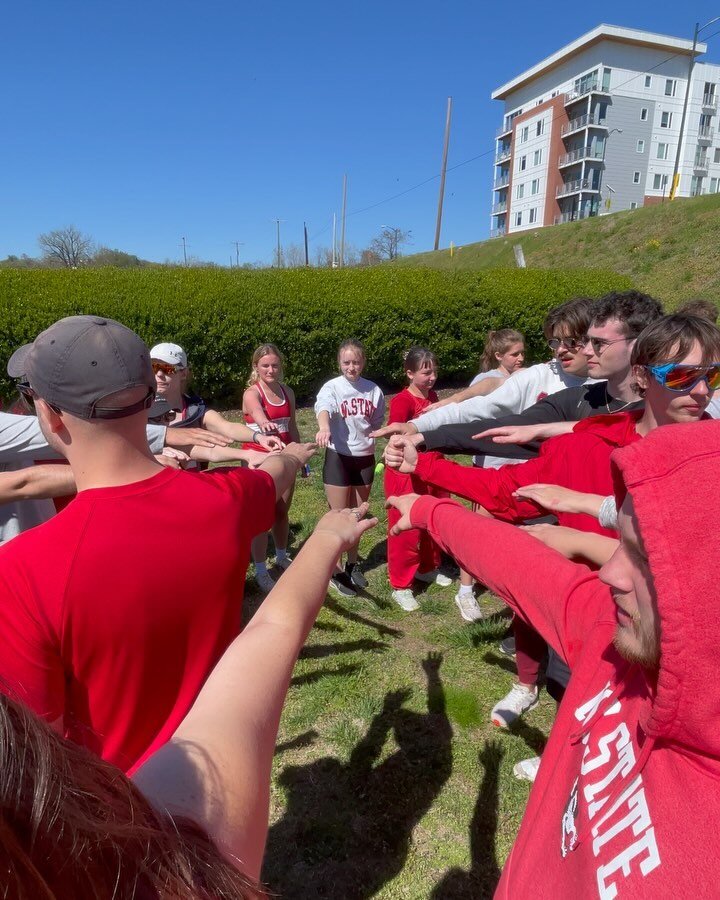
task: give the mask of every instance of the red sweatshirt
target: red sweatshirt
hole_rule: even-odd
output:
[[[579,421],[571,433],[544,442],[538,457],[521,464],[504,466],[498,469],[469,468],[445,459],[434,453],[420,454],[414,475],[429,483],[476,502],[497,518],[514,523],[546,515],[547,511],[530,501],[512,496],[518,487],[536,483],[557,484],[580,492],[607,495],[613,492],[609,456],[617,448],[626,446],[640,439],[634,428],[643,411],[639,411],[594,417]],[[557,513],[559,524],[585,531],[615,536],[615,532],[602,528],[596,518],[585,514]]]
[[[645,900],[718,898],[717,831],[720,809],[720,688],[717,681],[717,656],[720,645],[720,598],[714,553],[705,540],[720,517],[720,422],[705,422],[658,428],[644,440],[613,455],[616,477],[632,495],[645,550],[652,570],[661,624],[661,665],[655,674],[624,661],[614,649],[615,607],[608,588],[586,567],[574,564],[519,529],[471,513],[455,502],[422,496],[410,513],[413,525],[423,528],[464,566],[531,622],[570,666],[573,673],[550,736],[515,845],[505,865],[496,896],[503,898],[626,898]]]

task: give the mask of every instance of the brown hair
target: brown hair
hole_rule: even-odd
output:
[[[254,385],[259,379],[259,375],[257,369],[257,364],[262,357],[268,355],[276,355],[280,361],[280,380],[283,379],[284,358],[276,345],[269,343],[258,346],[253,353],[251,361],[251,372],[247,382],[247,387]]]
[[[673,362],[679,362],[688,355],[695,343],[699,343],[702,353],[702,364],[706,365],[715,362],[720,362],[720,329],[705,319],[696,316],[677,313],[662,318],[651,324],[641,333],[633,347],[631,357],[631,365],[641,367],[653,366]],[[645,391],[636,383],[633,388],[643,397]]]
[[[543,333],[547,341],[551,339],[556,329],[561,329],[568,332],[569,337],[581,338],[585,336],[593,318],[592,309],[594,301],[586,297],[578,297],[550,310],[543,323]]]
[[[101,898],[172,898],[176,900],[206,900],[209,896],[244,900],[267,896],[220,853],[204,830],[193,822],[160,814],[122,772],[81,747],[66,741],[24,706],[0,694],[0,852],[4,896],[26,900],[97,900]]]
[[[338,363],[341,353],[346,349],[353,349],[358,351],[361,355],[364,361],[366,361],[366,356],[364,347],[360,341],[355,339],[347,339],[340,344],[337,354]]]
[[[406,371],[417,372],[424,368],[438,369],[438,363],[436,355],[431,351],[425,348],[417,346],[413,346],[403,354],[403,366]]]
[[[700,298],[696,298],[687,302],[677,309],[677,314],[692,315],[705,319],[717,325],[718,315],[718,307],[713,301]]]
[[[525,341],[523,334],[514,329],[508,328],[489,331],[486,340],[483,352],[480,361],[479,372],[487,372],[498,367],[498,363],[495,354],[503,354],[507,352],[512,345],[519,342],[524,345]]]

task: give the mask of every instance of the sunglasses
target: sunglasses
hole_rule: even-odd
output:
[[[19,393],[26,406],[31,413],[36,414],[35,400],[37,395],[27,382],[16,382],[16,386]],[[53,411],[60,415],[63,412],[57,407],[52,404],[48,404]]]
[[[668,363],[663,365],[653,366],[644,366],[647,370],[659,384],[671,391],[682,392],[690,390],[700,382],[704,380],[709,390],[717,390],[720,386],[720,363],[715,363],[705,366],[689,365],[674,363]]]
[[[627,337],[611,340],[587,336],[585,342],[590,344],[595,354],[600,356],[606,347],[619,342],[625,342],[634,340],[634,337]]]
[[[151,365],[154,375],[162,372],[165,376],[169,376],[183,370],[183,367],[179,365],[175,365],[162,362],[152,361]]]
[[[578,338],[564,337],[562,338],[555,338],[549,339],[547,343],[551,350],[556,351],[562,346],[563,346],[572,353],[582,348],[586,342],[586,338]]]

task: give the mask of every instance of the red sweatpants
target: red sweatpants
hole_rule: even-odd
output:
[[[547,645],[545,641],[534,629],[518,616],[514,616],[512,625],[516,643],[516,664],[519,683],[529,685],[536,684],[541,664],[547,651]]]
[[[423,573],[431,571],[438,567],[441,558],[440,549],[424,530],[413,529],[394,536],[390,534],[390,529],[402,516],[392,507],[388,512],[388,533],[387,546],[388,576],[391,586],[395,589],[404,589],[410,587],[417,572]],[[410,493],[431,494],[438,496],[449,496],[446,492],[429,488],[426,483],[386,467],[384,477],[385,497]]]

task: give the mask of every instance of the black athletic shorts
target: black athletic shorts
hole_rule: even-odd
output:
[[[373,481],[375,464],[375,458],[373,454],[358,457],[340,454],[328,447],[325,451],[325,456],[323,470],[323,484],[342,487],[366,485],[371,485]]]

